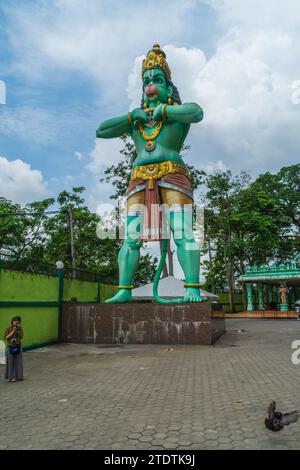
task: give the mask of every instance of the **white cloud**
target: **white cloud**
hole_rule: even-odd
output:
[[[122,140],[118,138],[114,139],[95,139],[95,147],[91,153],[92,161],[88,164],[87,168],[91,171],[96,175],[103,171],[105,167],[118,163],[122,159],[122,155],[120,154],[120,150],[124,149],[124,144]]]
[[[300,57],[300,3],[293,0],[253,0],[247,3],[236,0],[178,0],[163,2],[153,24],[148,28],[144,19],[153,17],[153,3],[149,1],[141,2],[121,2],[114,0],[108,3],[102,0],[53,0],[51,8],[47,1],[41,0],[12,7],[12,3],[3,7],[10,22],[9,35],[15,50],[15,67],[31,78],[59,77],[58,71],[64,70],[78,72],[94,79],[103,105],[109,104],[110,115],[118,114],[125,103],[126,87],[131,108],[141,104],[141,60],[154,42],[158,41],[166,52],[173,78],[183,101],[197,101],[204,109],[204,122],[193,126],[187,140],[192,146],[188,161],[200,168],[209,168],[219,162],[236,171],[242,168],[256,172],[275,170],[282,166],[298,162],[300,107],[292,103],[293,83],[300,79],[298,68]],[[206,58],[196,33],[193,38],[189,31],[196,31],[193,15],[201,3],[209,4],[215,11],[222,36],[216,40],[214,52]],[[118,140],[100,140],[95,144],[89,169],[97,174],[104,165],[114,163],[120,159]],[[27,134],[26,117],[18,125],[19,132]],[[8,121],[7,126],[13,129],[15,123]],[[80,160],[80,151],[75,156]]]
[[[123,158],[120,152],[124,147],[122,140],[117,138],[118,139],[96,139],[94,148],[91,153],[91,162],[86,167],[92,175],[89,184],[89,194],[87,199],[88,205],[92,210],[96,210],[99,204],[111,202],[110,196],[113,194],[113,188],[111,184],[100,182],[100,179],[104,177],[104,171],[107,167],[118,163]]]
[[[247,2],[238,0],[204,0],[217,11],[219,21],[226,27],[233,27],[237,25],[247,30],[262,29],[282,29],[291,31],[299,29],[300,23],[300,16],[299,14],[300,6],[299,2],[292,0],[252,0]]]
[[[108,2],[104,0],[78,0],[72,2],[68,0],[54,0],[50,8],[48,2],[41,0],[16,6],[9,4],[2,7],[10,23],[9,37],[15,51],[16,57],[13,68],[34,79],[42,79],[51,72],[57,76],[57,70],[73,70],[94,78],[99,86],[99,92],[103,91],[101,84],[105,86],[105,93],[102,99],[114,101],[124,94],[128,71],[134,56],[149,49],[154,42],[179,41],[186,33],[186,23],[191,13],[191,9],[196,8],[196,2],[188,0],[177,0],[162,2],[159,7],[159,15],[155,14],[155,19],[149,28],[145,19],[154,18],[153,13],[154,7],[152,1],[134,2],[122,2],[115,0]],[[166,20],[172,24],[172,28],[166,26]]]
[[[204,165],[203,169],[207,174],[211,174],[217,171],[221,171],[224,172],[228,170],[227,166],[226,166],[222,160],[215,161],[217,162],[210,161]]]
[[[0,195],[15,202],[22,203],[22,204],[46,197],[48,192],[47,184],[44,180],[41,171],[31,169],[31,166],[19,159],[12,161],[7,160],[5,157],[0,156]]]
[[[89,113],[83,105],[80,113],[77,109],[67,109],[60,104],[54,107],[41,107],[31,103],[12,107],[8,106],[0,106],[0,134],[1,138],[13,139],[17,138],[30,143],[45,146],[72,145],[74,138],[74,129],[80,129],[84,132],[90,129],[93,124],[91,123],[92,119]],[[76,159],[80,160],[84,156],[79,152],[75,152]]]
[[[6,103],[6,85],[4,81],[2,80],[0,80],[0,105],[5,105]]]
[[[300,60],[300,30],[296,28],[300,22],[300,2],[296,8],[294,2],[277,1],[283,8],[272,8],[275,2],[266,1],[261,3],[255,0],[247,3],[234,0],[209,1],[215,8],[226,33],[218,41],[214,54],[207,60],[200,49],[179,48],[171,45],[164,47],[171,67],[174,82],[178,89],[183,101],[196,101],[204,108],[204,121],[199,125],[193,125],[187,140],[192,147],[187,159],[200,168],[210,167],[212,161],[218,162],[221,158],[224,165],[236,171],[243,169],[257,173],[269,170],[278,170],[281,166],[298,163],[300,108],[293,103],[294,90],[293,85],[299,80],[297,65]],[[128,96],[131,102],[131,108],[139,105],[141,98],[141,57],[137,57],[128,80]],[[292,19],[297,14],[297,19]]]
[[[300,142],[300,138],[298,130],[300,122],[299,109],[291,103],[291,87],[295,77],[294,59],[299,63],[300,55],[298,46],[288,32],[274,31],[251,31],[246,34],[244,30],[235,29],[221,41],[216,52],[201,71],[196,81],[199,99],[205,110],[204,133],[203,138],[208,137],[222,146],[229,157],[225,164],[251,169],[266,170],[276,170],[281,166],[298,162],[297,152]]]
[[[78,151],[76,151],[74,152],[74,156],[76,156],[79,161],[83,159],[84,157],[82,153]]]
[[[1,107],[0,126],[0,136],[17,136],[25,140],[29,140],[30,142],[45,145],[51,142],[55,141],[56,131],[55,119],[51,119],[49,112],[45,110],[30,106],[22,106],[14,108],[7,106]]]
[[[30,105],[24,105],[15,107],[5,106],[1,106],[0,125],[0,137],[9,137],[16,136],[31,143],[42,145],[57,145],[58,137],[62,142],[73,138],[73,127],[86,129],[90,125],[89,121],[90,117],[83,114],[78,116],[78,113],[60,109],[57,106],[56,109],[50,108],[46,109],[41,107]],[[79,151],[77,157],[79,160]]]

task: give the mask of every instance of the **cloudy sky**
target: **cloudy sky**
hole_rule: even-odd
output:
[[[95,131],[102,120],[125,112],[140,104],[141,92],[140,70],[142,58],[156,41],[165,50],[175,83],[183,101],[195,101],[204,108],[205,117],[203,123],[193,126],[186,142],[192,145],[187,161],[206,171],[229,168],[236,172],[245,169],[253,175],[299,162],[300,126],[300,3],[295,0],[165,0],[159,4],[149,0],[0,0],[0,162],[0,194],[21,203],[56,195],[60,190],[77,185],[86,185],[88,203],[93,210],[99,203],[108,201],[110,188],[98,183],[106,164],[119,161],[119,140],[95,140]],[[6,87],[6,105],[4,102],[4,83]]]

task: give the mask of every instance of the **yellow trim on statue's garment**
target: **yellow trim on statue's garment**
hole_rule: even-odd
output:
[[[141,179],[147,181],[148,181],[148,189],[152,189],[154,188],[153,184],[153,180],[159,179],[168,174],[182,173],[183,175],[189,176],[188,170],[186,166],[172,161],[167,161],[145,165],[138,166],[133,169],[131,176],[131,180],[133,181],[137,179]]]
[[[117,286],[118,289],[126,289],[130,290],[134,288],[134,286],[132,285],[128,286]]]

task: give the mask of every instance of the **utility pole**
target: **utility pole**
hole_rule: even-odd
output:
[[[171,250],[171,241],[169,238],[168,243],[168,272],[169,270],[168,275],[170,276],[174,276],[173,261],[173,255],[174,251]]]
[[[170,276],[174,276],[173,263],[173,251],[171,251],[170,240],[169,238],[167,246],[167,259],[164,264],[163,269],[163,278]],[[162,243],[160,240],[160,249],[162,255]],[[168,259],[168,264],[167,262]]]
[[[70,229],[70,241],[71,255],[71,259],[73,271],[72,276],[74,278],[76,277],[76,273],[75,268],[76,270],[75,257],[75,250],[74,235],[73,216],[72,208],[72,204],[68,204],[69,227]]]
[[[166,262],[166,260],[163,267],[163,278],[168,277],[168,270]],[[162,256],[162,241],[160,241],[160,250]]]

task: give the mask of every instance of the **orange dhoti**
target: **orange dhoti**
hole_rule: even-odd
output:
[[[189,205],[190,207],[193,203],[193,194],[189,178],[183,173],[168,174],[156,180],[152,180],[150,185],[144,180],[138,178],[130,182],[127,192],[127,213],[144,210],[144,222],[143,226],[142,239],[146,241],[159,241],[166,237],[163,227],[163,206],[166,205],[167,207]]]

